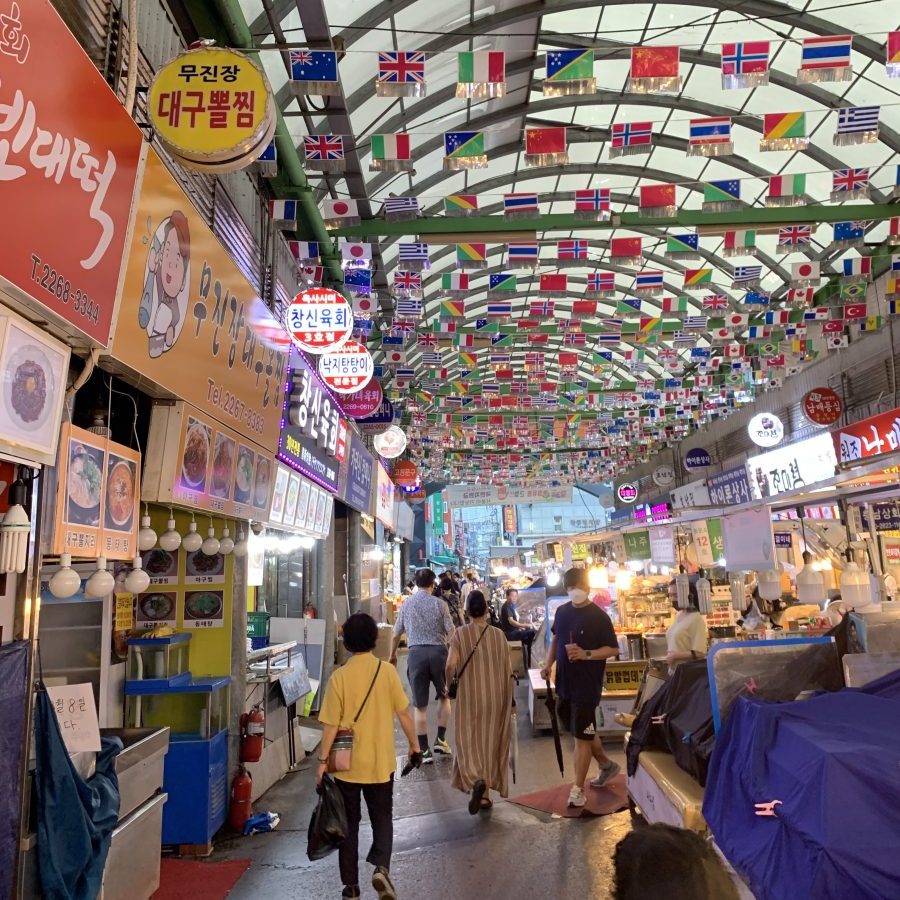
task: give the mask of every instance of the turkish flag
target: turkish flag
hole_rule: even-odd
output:
[[[625,258],[640,257],[642,253],[642,239],[638,237],[636,238],[613,238],[610,242],[610,254],[611,258]]]
[[[845,305],[843,310],[844,318],[848,320],[865,319],[867,316],[867,306],[864,302],[859,304],[851,304]]]
[[[841,333],[844,327],[844,323],[843,319],[834,319],[822,322],[822,334],[830,334]]]
[[[674,184],[661,184],[659,185],[645,185],[640,187],[640,199],[639,204],[641,208],[676,206],[676,192]]]
[[[527,155],[535,155],[555,153],[564,153],[566,149],[566,127],[552,127],[550,128],[527,128],[525,132],[525,151]]]

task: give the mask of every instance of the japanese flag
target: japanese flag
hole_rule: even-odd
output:
[[[386,361],[390,364],[405,364],[406,360],[406,351],[403,349],[396,349],[394,350],[388,350],[385,354]]]
[[[792,281],[803,281],[817,283],[820,281],[820,263],[817,261],[804,260],[804,261],[792,264]]]
[[[362,265],[371,261],[372,257],[372,248],[371,244],[358,242],[342,241],[340,246],[341,250],[342,258],[345,264]]]
[[[354,313],[359,314],[367,314],[372,313],[375,308],[375,300],[370,296],[354,296],[352,299],[352,308]]]

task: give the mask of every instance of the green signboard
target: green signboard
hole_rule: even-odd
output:
[[[641,561],[650,559],[651,555],[650,544],[649,531],[645,529],[640,531],[627,532],[623,535],[624,539],[626,561]]]
[[[725,557],[724,544],[722,533],[721,519],[717,518],[707,520],[707,526],[710,543],[710,547],[713,559],[716,563],[721,559]]]

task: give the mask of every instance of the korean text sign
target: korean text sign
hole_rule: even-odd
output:
[[[374,458],[366,448],[364,443],[355,433],[351,433],[349,440],[349,446],[346,463],[346,476],[341,486],[341,492],[342,498],[348,505],[361,512],[369,513],[371,509],[372,486],[374,467]]]
[[[834,476],[836,461],[831,435],[821,434],[813,438],[749,458],[748,465],[751,475],[751,490],[757,499],[773,496],[803,487],[807,487]]]
[[[283,405],[289,336],[269,312],[155,152],[148,155],[127,268],[123,304],[118,316],[112,354],[129,368],[158,386],[160,394],[177,396],[274,453],[277,444]]]
[[[752,496],[745,464],[707,478],[707,487],[711,504],[725,506],[736,505],[751,502]]]
[[[842,465],[875,457],[900,450],[900,408],[866,419],[832,432],[832,436],[838,461]]]
[[[48,0],[0,0],[0,183],[5,214],[0,219],[0,286],[4,280],[104,348],[108,346],[142,144],[140,132]]]

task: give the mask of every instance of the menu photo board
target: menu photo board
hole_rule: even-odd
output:
[[[61,430],[57,476],[55,523],[50,552],[55,554],[68,553],[77,558],[95,559],[102,556],[112,560],[131,560],[137,553],[141,455],[137,451],[65,422]]]
[[[278,464],[276,468],[274,489],[268,518],[269,523],[282,530],[299,532],[317,538],[326,537],[330,530],[331,512],[333,505],[333,496],[329,494],[298,473],[293,471],[286,466]]]
[[[382,464],[378,462],[376,466],[375,518],[389,529],[394,529],[394,495],[395,487],[390,477]]]

